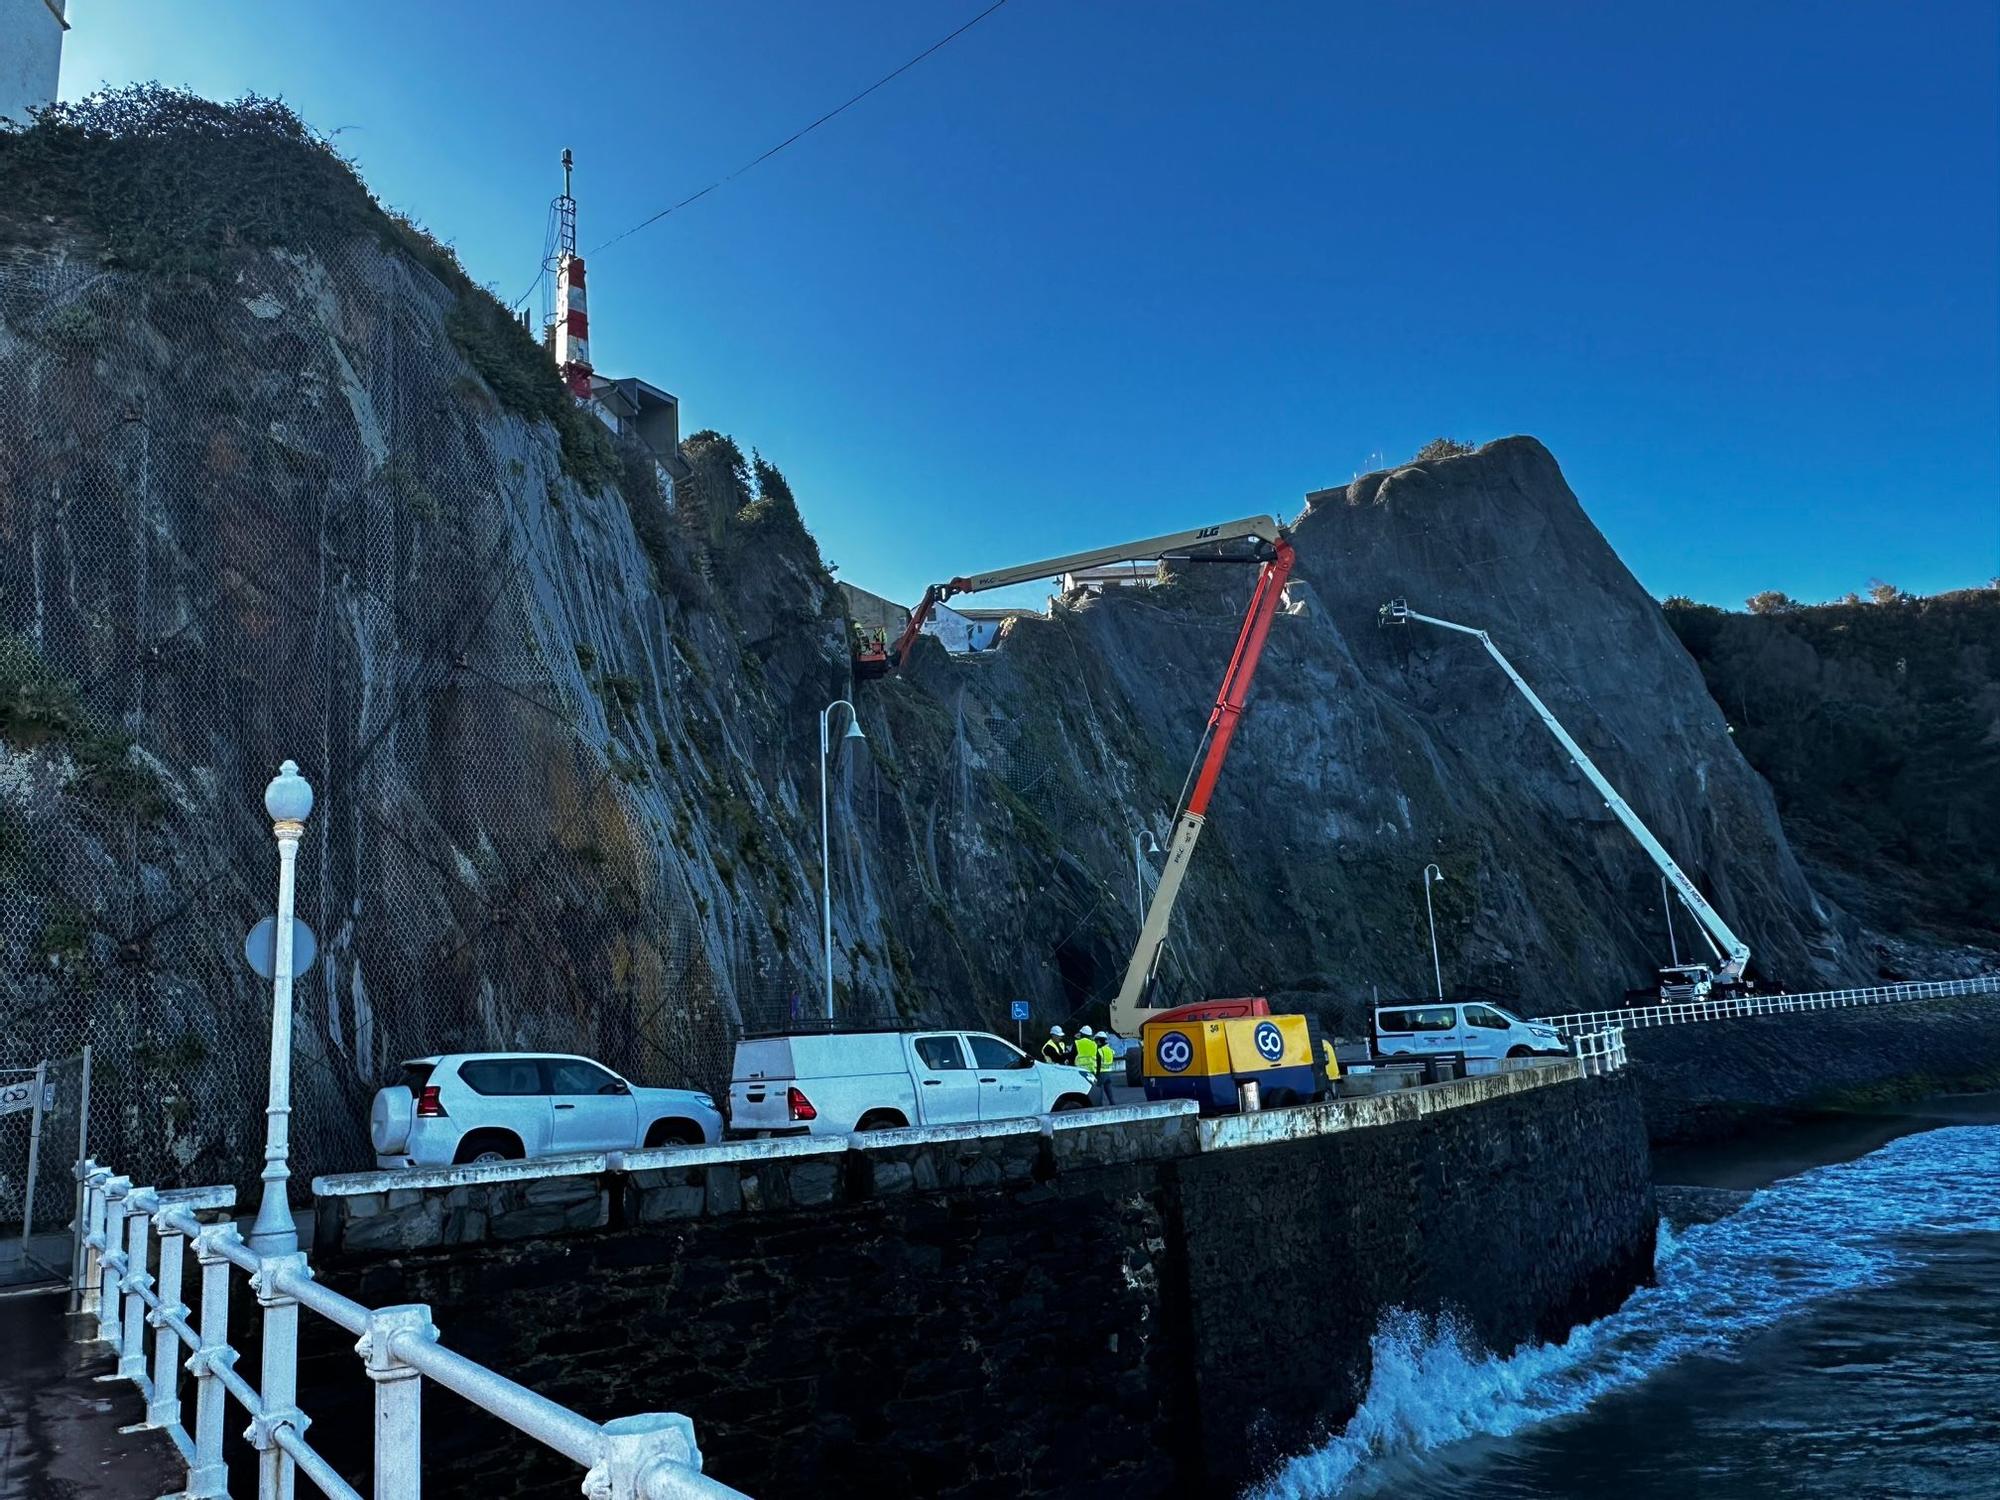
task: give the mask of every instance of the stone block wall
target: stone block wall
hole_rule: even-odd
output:
[[[319,1277],[366,1304],[430,1303],[446,1344],[596,1419],[660,1409],[692,1415],[712,1473],[762,1500],[790,1497],[1231,1494],[1315,1433],[1340,1426],[1367,1385],[1369,1340],[1386,1308],[1459,1308],[1497,1350],[1611,1309],[1649,1272],[1654,1222],[1643,1122],[1628,1078],[1549,1077],[1537,1085],[1469,1080],[1358,1129],[1321,1116],[1322,1133],[1207,1150],[1192,1116],[1081,1117],[1002,1131],[893,1134],[854,1145],[801,1142],[775,1157],[747,1147],[637,1156],[597,1177],[556,1178],[540,1200],[519,1182],[448,1183],[360,1204],[323,1200]],[[568,1494],[574,1469],[435,1390],[425,1397],[433,1495]],[[367,1463],[366,1391],[314,1403],[315,1433]],[[353,1387],[351,1341],[317,1331],[329,1385]],[[575,1214],[578,1229],[519,1236],[520,1214]]]

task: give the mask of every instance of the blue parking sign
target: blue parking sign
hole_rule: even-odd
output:
[[[1011,1004],[1011,1019],[1020,1022],[1030,1020],[1030,1002],[1023,1000],[1013,1000]]]

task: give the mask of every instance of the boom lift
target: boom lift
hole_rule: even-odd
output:
[[[1181,886],[1293,566],[1295,553],[1287,530],[1275,517],[1258,516],[1081,552],[940,583],[928,589],[899,639],[887,650],[888,670],[900,669],[934,606],[959,594],[979,592],[1097,566],[1145,558],[1258,563],[1257,579],[1177,814],[1162,874],[1144,916],[1139,938],[1110,1011],[1110,1026],[1121,1035],[1140,1037],[1143,1049],[1143,1077],[1149,1097],[1192,1097],[1213,1110],[1234,1106],[1239,1081],[1256,1080],[1266,1102],[1313,1098],[1322,1091],[1318,1048],[1304,1016],[1272,1015],[1265,999],[1208,1001],[1163,1011],[1145,1003]]]
[[[1500,651],[1486,631],[1417,612],[1401,598],[1382,606],[1379,619],[1385,624],[1403,624],[1413,620],[1476,637],[1601,796],[1608,807],[1657,866],[1692,916],[1719,965],[1676,965],[1660,970],[1660,992],[1663,1000],[1703,999],[1717,986],[1730,987],[1740,982],[1751,957],[1749,946],[1733,932],[1662,845]]]
[[[1272,517],[1253,517],[1042,560],[969,577],[959,577],[929,586],[897,641],[887,649],[889,670],[900,670],[935,606],[960,594],[981,592],[1103,565],[1149,558],[1183,560],[1257,561],[1262,553],[1234,556],[1216,550],[1238,541],[1255,541],[1264,549],[1284,545],[1287,558],[1290,554],[1283,527]]]

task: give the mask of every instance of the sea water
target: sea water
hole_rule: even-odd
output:
[[[1261,1500],[1375,1496],[1588,1497],[1881,1496],[2000,1497],[2000,1126],[1982,1124],[1903,1137],[1862,1158],[1777,1181],[1713,1222],[1661,1226],[1655,1283],[1559,1345],[1526,1346],[1503,1358],[1481,1350],[1457,1323],[1391,1312],[1377,1331],[1366,1399],[1342,1431],[1312,1442],[1251,1493]]]

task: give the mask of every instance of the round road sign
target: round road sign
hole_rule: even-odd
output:
[[[245,958],[255,973],[266,979],[274,977],[277,918],[273,915],[261,919],[246,936],[244,944]],[[294,915],[292,967],[294,977],[307,973],[316,957],[317,947],[316,936],[304,921]]]

